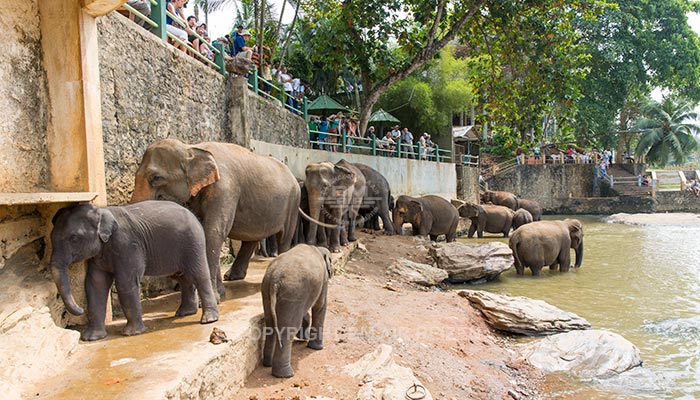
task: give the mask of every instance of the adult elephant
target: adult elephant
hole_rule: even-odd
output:
[[[522,275],[525,267],[529,267],[534,277],[540,275],[542,267],[549,265],[551,269],[557,269],[557,265],[560,272],[567,272],[570,267],[570,249],[574,249],[576,254],[574,268],[581,267],[583,256],[583,225],[578,219],[566,219],[562,221],[537,221],[522,226],[515,231],[509,241],[509,246],[513,252],[517,274]]]
[[[420,197],[413,197],[405,195],[401,195],[397,200],[393,212],[393,216],[394,228],[396,232],[401,232],[403,223],[411,223],[413,235],[429,236],[431,240],[435,241],[439,235],[445,234],[447,243],[455,240],[457,226],[459,219],[459,214],[456,209],[451,203],[439,196],[432,195],[428,195]]]
[[[482,238],[484,232],[495,233],[502,233],[504,237],[508,237],[513,222],[514,211],[507,207],[497,205],[487,204],[480,205],[468,202],[466,202],[458,208],[459,215],[470,219],[471,223],[468,234],[469,239],[473,236],[476,231],[478,237]]]
[[[487,203],[489,202],[495,205],[499,205],[507,207],[514,211],[516,211],[518,207],[518,199],[513,193],[504,191],[494,191],[486,190],[481,196],[481,203]]]
[[[359,211],[360,215],[366,216],[370,221],[370,229],[379,230],[378,225],[378,219],[381,218],[383,225],[385,235],[392,235],[395,233],[393,224],[390,218],[391,198],[391,192],[389,184],[386,178],[380,173],[374,169],[364,164],[358,163],[351,164],[356,167],[364,176],[366,183],[366,191]]]
[[[525,199],[517,199],[517,207],[527,210],[531,215],[533,221],[541,221],[542,209],[540,205],[537,201]]]
[[[340,225],[345,229],[331,229],[329,243],[329,250],[333,252],[340,252],[340,245],[345,245],[349,241],[355,241],[355,224],[358,213],[365,191],[365,178],[361,171],[350,163],[343,159],[334,164],[329,162],[313,163],[306,166],[305,173],[305,179],[304,184],[308,194],[309,212],[311,218],[315,220],[324,219],[326,223]],[[307,244],[313,245],[317,243],[318,224],[310,222],[307,234]]]
[[[201,221],[205,232],[207,259],[212,278],[216,280],[216,289],[221,296],[225,294],[219,262],[221,247],[226,237],[243,242],[231,269],[224,275],[227,280],[245,279],[249,261],[259,241],[275,234],[280,254],[289,249],[296,226],[300,195],[299,185],[290,170],[282,163],[271,157],[256,155],[248,149],[234,144],[211,142],[189,145],[175,139],[164,139],[154,143],[146,150],[135,176],[135,187],[131,203],[150,199],[170,200],[188,207]]]

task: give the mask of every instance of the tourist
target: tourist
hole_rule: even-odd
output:
[[[328,140],[329,144],[329,151],[333,152],[337,152],[337,147],[335,144],[339,143],[338,136],[339,131],[338,127],[340,122],[336,115],[331,115],[329,118]]]
[[[516,161],[517,165],[519,165],[523,164],[523,158],[522,160],[523,154],[523,152],[521,147],[518,147],[516,150]]]
[[[134,9],[146,17],[150,17],[151,11],[151,4],[149,0],[128,0],[126,4],[127,4]],[[146,29],[150,31],[150,25],[148,25],[144,19],[138,18],[137,24]]]
[[[414,137],[407,127],[404,127],[401,133],[400,140],[402,145],[401,146],[402,151],[400,151],[400,156],[404,158],[408,158],[415,159],[413,148],[413,141]]]
[[[390,131],[386,131],[385,136],[377,142],[377,148],[389,151],[389,156],[391,156],[393,152],[396,148],[396,143],[393,138]],[[388,153],[384,150],[383,154],[385,157]]]
[[[286,95],[285,98],[286,102],[290,107],[293,106],[293,90],[292,83],[293,77],[288,71],[287,67],[283,66],[277,70],[277,79],[282,85],[284,91]]]
[[[248,30],[243,29],[234,39],[234,52],[236,55],[236,57],[242,57],[252,61],[252,48],[246,45],[250,37],[250,34]]]
[[[174,0],[166,3],[166,7],[170,14],[175,15],[177,19],[175,19],[166,14],[166,31],[178,39],[180,39],[171,41],[173,46],[183,51],[187,50],[185,43],[187,42],[188,34],[183,28],[187,24],[183,16],[182,11],[184,0]]]
[[[601,178],[604,179],[606,178],[607,174],[607,164],[608,166],[607,160],[604,159],[606,158],[602,158],[600,162]]]
[[[328,134],[329,126],[327,118],[323,116],[320,121],[318,125],[318,140],[320,143],[320,149],[328,151]]]
[[[187,17],[187,30],[188,36],[187,40],[195,51],[200,51],[200,42],[199,38],[195,35],[197,27],[197,20],[196,16],[190,15],[192,16]],[[195,54],[190,54],[193,55]]]
[[[540,160],[541,158],[540,154],[540,150],[539,146],[535,146],[533,149],[533,153],[535,161],[536,160]]]
[[[312,144],[312,148],[315,149],[319,149],[319,147],[318,143],[316,143],[318,140],[318,128],[319,120],[314,116],[310,116],[308,124],[309,138],[309,139]]]
[[[392,139],[396,142],[398,142],[400,139],[401,133],[399,125],[395,125],[397,126],[394,126],[391,132]]]

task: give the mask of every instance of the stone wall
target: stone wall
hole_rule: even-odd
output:
[[[655,212],[681,212],[700,213],[700,199],[691,192],[682,191],[659,191],[656,195]]]
[[[0,3],[0,12],[4,34],[3,61],[0,65],[0,107],[3,111],[3,116],[0,120],[0,145],[2,152],[0,159],[0,192],[37,192],[48,191],[50,185],[48,172],[47,129],[49,123],[48,112],[48,92],[45,72],[42,63],[41,35],[39,21],[37,0],[5,1]]]
[[[459,164],[455,165],[456,170],[457,188],[457,198],[463,200],[475,203],[480,201],[478,180],[480,172],[480,169],[476,167],[471,167]]]
[[[557,165],[521,165],[506,173],[496,175],[489,183],[489,187],[493,190],[511,191],[520,197],[538,201],[546,212],[553,213],[565,199],[572,198],[601,197],[601,187],[597,175],[596,165],[590,164],[559,164]]]
[[[286,145],[308,147],[307,129],[304,119],[285,110],[278,102],[251,93],[244,78],[226,78],[213,69],[205,67],[203,63],[164,43],[158,38],[117,13],[113,13],[98,20],[103,127],[108,204],[120,204],[128,200],[133,189],[133,176],[148,145],[162,138],[173,137],[188,143],[211,141],[231,142],[248,147],[251,139]]]

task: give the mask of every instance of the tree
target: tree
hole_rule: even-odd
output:
[[[691,153],[698,150],[699,146],[696,136],[700,131],[700,124],[697,120],[698,114],[693,111],[695,104],[687,101],[676,100],[671,97],[666,97],[660,103],[653,101],[644,109],[644,116],[636,123],[642,133],[635,152],[637,157],[644,157],[648,164],[662,167],[670,162],[683,163]]]
[[[486,0],[457,0],[448,2],[444,0],[427,1],[421,0],[322,0],[304,6],[304,15],[312,29],[316,30],[311,52],[307,56],[308,61],[322,63],[354,71],[362,84],[362,108],[360,112],[360,128],[364,132],[373,107],[383,92],[393,84],[407,77],[431,59],[463,29],[468,21],[479,11]]]

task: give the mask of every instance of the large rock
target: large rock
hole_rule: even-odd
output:
[[[470,244],[458,242],[435,245],[428,250],[435,261],[437,267],[446,271],[449,275],[449,281],[453,283],[482,283],[493,279],[503,272],[511,268],[514,261],[512,252],[506,244],[499,242],[492,242],[480,244]]]
[[[572,313],[564,311],[541,300],[537,300],[524,297],[516,297],[496,294],[484,291],[477,291],[465,290],[458,292],[460,296],[467,298],[474,307],[480,310],[489,324],[497,330],[524,335],[542,335],[558,333],[574,330],[588,329],[592,326],[584,319]]]
[[[609,378],[629,370],[642,364],[639,348],[619,335],[605,330],[589,330],[583,331],[569,332],[550,336],[526,345],[522,354],[534,366],[547,372],[567,372],[584,379],[597,378]]]
[[[420,381],[415,376],[410,368],[397,365],[393,358],[393,347],[381,343],[373,353],[368,353],[356,362],[345,367],[344,372],[349,375],[361,378],[361,385],[356,398],[364,400],[405,400],[407,390],[415,384],[420,385]],[[425,396],[420,399],[433,400],[428,390],[424,388]],[[421,394],[423,389],[419,389]]]
[[[445,271],[427,264],[423,264],[404,259],[399,259],[389,266],[387,270],[388,273],[397,277],[402,281],[418,284],[424,286],[433,286],[438,285],[445,280],[448,279],[448,273]]]

